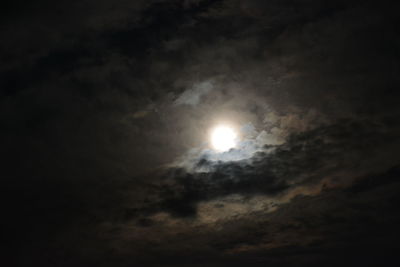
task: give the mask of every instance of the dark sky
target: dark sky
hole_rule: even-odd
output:
[[[2,239],[7,248],[6,266],[68,267],[73,266],[119,267],[154,266],[186,267],[267,266],[399,266],[400,184],[400,29],[399,6],[385,1],[340,0],[334,1],[300,0],[141,0],[24,1],[16,0],[0,6],[0,144],[1,150]],[[210,148],[209,131],[220,123],[232,125],[240,137],[236,147],[226,152],[217,152]]]

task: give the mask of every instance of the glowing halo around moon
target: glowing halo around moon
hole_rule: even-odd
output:
[[[215,127],[211,132],[211,144],[214,150],[218,151],[219,152],[223,152],[227,151],[236,146],[237,136],[237,135],[233,128],[223,125],[222,125]]]

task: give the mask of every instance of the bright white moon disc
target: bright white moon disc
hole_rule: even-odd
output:
[[[236,134],[232,128],[225,126],[218,126],[212,131],[211,138],[211,142],[214,149],[220,152],[228,151],[230,149],[234,147],[235,147],[235,143],[237,135]]]

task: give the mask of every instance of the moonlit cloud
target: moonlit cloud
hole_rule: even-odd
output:
[[[172,166],[177,166],[182,167],[190,171],[199,172],[210,171],[209,166],[205,167],[198,163],[204,160],[217,163],[220,162],[232,162],[251,159],[257,152],[262,152],[269,153],[273,151],[275,146],[283,143],[277,141],[280,137],[275,136],[272,134],[268,134],[263,130],[258,132],[251,123],[248,123],[239,128],[239,133],[241,137],[237,142],[235,147],[230,149],[227,151],[218,151],[211,149],[205,142],[202,147],[194,148],[189,151],[182,157],[175,162]]]
[[[198,83],[193,85],[193,87],[186,90],[174,101],[175,105],[188,105],[193,106],[197,105],[201,101],[201,97],[213,90],[214,86],[212,81],[203,81],[205,82]]]
[[[87,0],[76,3],[65,1],[15,1],[2,7],[0,19],[0,111],[1,130],[3,218],[5,233],[3,239],[13,266],[58,266],[134,267],[179,266],[185,267],[300,266],[399,266],[397,253],[399,230],[400,154],[399,63],[398,3],[350,0],[323,1],[311,0],[161,0]],[[223,149],[215,150],[210,140],[210,131],[221,124],[233,128],[237,138]]]

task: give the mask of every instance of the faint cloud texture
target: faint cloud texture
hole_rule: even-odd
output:
[[[193,87],[185,91],[175,100],[174,104],[177,105],[188,105],[193,106],[198,105],[200,101],[202,96],[206,95],[208,93],[213,89],[214,85],[212,81],[205,81],[200,83],[193,85]]]

